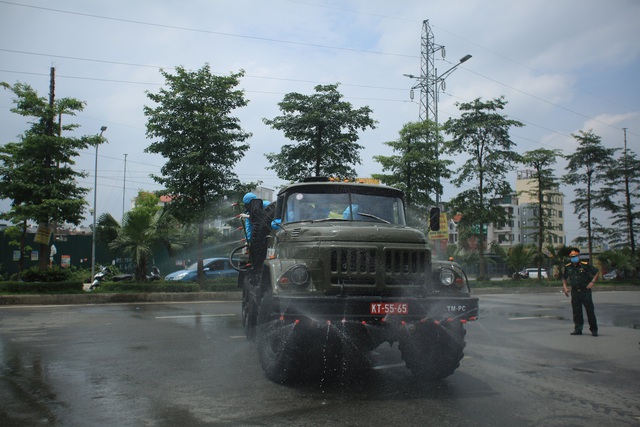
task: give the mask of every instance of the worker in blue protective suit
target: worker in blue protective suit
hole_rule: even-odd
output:
[[[250,242],[251,238],[252,229],[252,225],[249,216],[249,205],[252,199],[253,200],[258,198],[254,193],[250,192],[245,194],[243,198],[243,202],[245,207],[245,230],[247,242]],[[267,207],[270,203],[269,201],[263,200],[263,208]]]
[[[355,218],[358,214],[359,209],[358,205],[349,205],[345,210],[343,213],[343,219],[351,220]]]

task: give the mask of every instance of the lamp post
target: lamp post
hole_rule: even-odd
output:
[[[92,281],[95,274],[95,267],[96,245],[96,223],[97,209],[96,211],[97,203],[97,179],[98,157],[98,148],[99,144],[102,140],[102,133],[108,129],[105,125],[100,128],[100,133],[97,141],[96,142],[95,163],[94,172],[94,189],[93,212],[93,219],[92,242],[92,249],[91,272],[91,276],[90,281]]]
[[[438,77],[437,68],[435,70],[435,75],[431,80],[429,75],[416,76],[411,74],[403,74],[407,77],[418,80],[418,83],[411,88],[410,95],[412,101],[414,97],[413,91],[417,88],[423,88],[423,93],[428,94],[428,90],[425,89],[427,85],[431,84],[433,88],[434,98],[434,121],[436,129],[435,147],[436,161],[439,161],[439,133],[438,110],[439,93],[440,89],[444,90],[445,86],[444,80],[459,66],[471,58],[473,55],[467,54],[459,60],[459,62],[440,75]],[[435,198],[437,207],[440,205],[440,193],[436,190]],[[440,176],[438,173],[438,184],[440,184]],[[430,103],[425,102],[425,106]]]
[[[439,76],[438,77],[437,68],[435,70],[435,78],[434,82],[435,88],[434,92],[435,94],[435,111],[436,141],[436,161],[439,161],[439,139],[440,133],[439,128],[438,113],[439,91],[440,87],[444,92],[445,88],[445,79],[460,65],[470,59],[473,55],[467,54],[459,60],[459,62]],[[440,193],[436,190],[436,205],[439,206],[440,204]],[[438,174],[438,184],[440,184],[440,177]]]
[[[126,161],[128,153],[127,155],[125,152],[124,157],[124,165],[123,184],[123,193],[122,212],[122,219],[124,219],[125,209],[125,204],[126,184]]]

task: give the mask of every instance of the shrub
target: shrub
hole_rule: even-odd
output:
[[[7,281],[0,283],[0,292],[9,293],[74,293],[83,292],[83,283],[78,281],[48,282],[29,282]]]
[[[200,290],[197,283],[171,282],[127,282],[110,282],[102,283],[98,291],[101,292],[137,292],[141,293],[146,292],[197,292]]]
[[[23,271],[21,275],[22,280],[26,282],[62,282],[70,280],[71,274],[70,270],[56,266],[45,270],[41,270],[37,267],[32,267]]]

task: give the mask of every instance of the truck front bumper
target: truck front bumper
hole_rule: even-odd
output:
[[[424,298],[407,297],[345,296],[311,296],[273,295],[272,316],[287,320],[305,319],[320,323],[327,322],[365,322],[369,324],[379,324],[390,321],[410,323],[423,322],[460,321],[464,322],[476,320],[478,316],[478,298],[467,296],[431,296]]]

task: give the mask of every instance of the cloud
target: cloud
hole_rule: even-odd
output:
[[[240,83],[251,103],[236,113],[246,131],[252,132],[251,147],[236,169],[243,181],[261,180],[271,187],[283,183],[266,166],[265,153],[276,152],[285,141],[281,132],[274,131],[261,122],[264,117],[272,118],[279,114],[277,103],[289,92],[313,93],[314,85],[341,82],[340,90],[355,107],[370,105],[379,127],[361,134],[363,164],[355,167],[363,176],[381,172],[372,156],[391,154],[384,142],[396,139],[403,124],[418,119],[418,99],[411,103],[408,90],[416,83],[402,74],[419,74],[423,20],[428,19],[437,45],[445,46],[446,58],[437,57],[437,68],[441,73],[467,54],[474,55],[446,79],[446,89],[440,93],[439,122],[459,114],[454,103],[505,96],[508,102],[504,113],[528,124],[512,132],[520,151],[543,147],[558,147],[570,152],[576,130],[594,128],[608,144],[621,141],[621,127],[629,128],[629,146],[638,151],[640,46],[637,22],[640,4],[634,0],[607,2],[592,0],[541,0],[533,2],[455,0],[446,2],[417,0],[391,2],[384,0],[325,2],[239,0],[232,2],[197,0],[188,2],[115,0],[107,3],[35,0],[29,5],[0,3],[0,36],[5,42],[0,48],[0,81],[26,81],[44,95],[48,92],[48,70],[54,65],[58,74],[56,95],[74,97],[87,101],[87,109],[72,120],[82,125],[78,134],[93,134],[106,124],[109,143],[100,148],[100,212],[121,205],[124,153],[128,153],[127,200],[140,188],[156,189],[157,185],[145,176],[159,171],[164,159],[142,152],[151,141],[146,138],[143,106],[149,103],[145,90],[157,91],[164,82],[157,68],[180,65],[197,70],[207,61],[215,73],[247,71]],[[10,141],[25,130],[25,121],[9,112],[11,94],[0,90],[0,144]],[[88,150],[78,158],[78,167],[92,172],[95,152]],[[455,196],[456,188],[448,188],[444,199]]]

